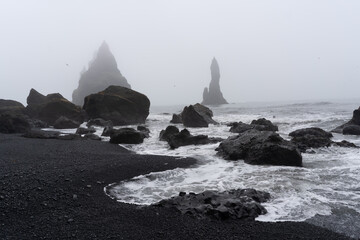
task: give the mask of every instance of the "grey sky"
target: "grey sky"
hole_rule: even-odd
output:
[[[221,72],[220,85],[225,98],[230,102],[359,98],[360,83],[360,0],[297,0],[239,0],[233,1],[187,0],[175,1],[168,0],[118,1],[72,0],[53,1],[43,0],[0,0],[0,98],[17,100],[25,103],[30,89],[34,88],[44,94],[59,92],[71,101],[71,93],[78,85],[79,75],[83,67],[87,65],[102,42],[106,40],[117,61],[119,69],[134,89],[147,95],[150,99],[153,105],[176,104],[191,104],[201,101],[204,87],[208,86],[210,79],[210,64],[213,57],[217,58]]]

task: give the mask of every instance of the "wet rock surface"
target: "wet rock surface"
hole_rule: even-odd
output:
[[[309,128],[299,129],[294,131],[288,134],[292,137],[291,142],[295,144],[300,150],[302,152],[306,152],[307,149],[314,148],[329,147],[333,145],[339,146],[342,147],[358,147],[354,144],[344,140],[340,142],[334,142],[331,138],[333,137],[332,133],[324,131],[323,129],[312,127],[313,128]]]
[[[101,118],[105,120],[111,120],[114,125],[120,125],[141,124],[145,123],[146,118],[149,114],[150,101],[145,95],[127,88],[118,86],[110,86],[103,91],[87,96],[85,100],[83,108],[86,112],[90,118]]]
[[[348,122],[332,130],[332,132],[338,133],[346,135],[360,135],[360,106],[359,108],[354,110],[352,119]]]
[[[119,144],[138,144],[142,143],[147,136],[146,135],[146,134],[140,131],[138,131],[132,128],[123,128],[115,130],[114,131],[110,136],[110,143]]]
[[[228,160],[237,160],[241,159],[250,164],[263,165],[274,165],[297,166],[302,166],[302,157],[297,147],[292,143],[283,139],[276,133],[268,131],[260,131],[252,129],[242,133],[237,136],[232,136],[221,142],[217,150],[219,155]]]
[[[242,133],[251,129],[254,129],[260,131],[278,131],[278,127],[271,122],[271,121],[264,118],[260,118],[260,119],[251,121],[251,124],[247,124],[242,122],[235,122],[230,124],[231,128],[230,127],[230,132],[238,133]]]
[[[176,209],[183,214],[187,214],[194,217],[202,219],[203,218],[208,218],[221,220],[234,219],[253,220],[260,215],[267,213],[266,209],[260,204],[270,199],[270,194],[262,191],[257,191],[254,189],[238,189],[236,190],[231,190],[222,192],[208,191],[198,194],[192,193],[186,194],[185,192],[181,192],[178,196],[163,200],[154,205],[159,207],[172,208]]]
[[[193,145],[201,145],[205,144],[216,143],[221,141],[224,139],[218,138],[210,138],[206,135],[197,135],[195,136],[190,134],[190,132],[186,129],[184,129],[180,131],[177,127],[173,126],[168,126],[166,129],[161,131],[160,134],[159,139],[163,141],[167,141],[169,144],[170,148],[174,149],[182,146]]]
[[[208,127],[209,123],[206,120],[201,114],[196,111],[193,105],[189,105],[191,106],[186,106],[183,110],[181,114],[182,122],[183,123],[185,127]]]

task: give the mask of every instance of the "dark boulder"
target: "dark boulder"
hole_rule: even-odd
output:
[[[183,110],[181,115],[184,126],[189,127],[208,127],[208,123],[201,114],[196,111],[193,105],[189,105],[191,106],[186,106]]]
[[[221,141],[224,139],[216,138],[210,138],[206,135],[199,135],[195,136],[190,134],[190,133],[187,129],[183,129],[183,130],[179,132],[178,128],[174,126],[169,126],[165,129],[167,130],[162,130],[160,133],[160,140],[163,140],[168,142],[172,150],[181,146],[194,145],[201,145],[205,144],[216,143]]]
[[[321,129],[319,128],[313,127],[311,128],[299,129],[288,134],[292,137],[291,142],[298,146],[301,152],[305,152],[307,149],[312,148],[328,147],[332,144],[332,140],[330,139],[334,136],[332,134]]]
[[[105,126],[101,136],[110,136],[115,133],[116,130],[112,127],[114,126],[106,126],[106,128]]]
[[[9,134],[14,133],[23,133],[29,130],[31,127],[28,121],[28,117],[22,114],[2,113],[0,115],[0,133],[5,133]]]
[[[76,130],[76,134],[82,135],[85,134],[92,133],[96,132],[96,129],[93,127],[86,128],[82,127],[80,127]]]
[[[350,124],[345,126],[344,126],[343,130],[343,134],[346,135],[360,135],[360,125]]]
[[[127,88],[131,88],[126,79],[121,73],[118,68],[116,61],[113,55],[110,51],[109,46],[104,42],[100,47],[97,53],[95,58],[90,62],[88,70],[83,70],[79,82],[78,88],[73,91],[72,98],[72,102],[77,105],[82,106],[84,102],[84,98],[89,95],[103,90],[111,85],[122,86]]]
[[[332,130],[332,132],[347,135],[360,135],[360,106],[359,108],[353,111],[353,115],[352,119],[348,122]]]
[[[64,129],[77,128],[79,127],[81,123],[70,119],[64,116],[60,116],[54,123],[53,126],[57,129]]]
[[[150,131],[147,127],[143,126],[139,125],[141,126],[137,126],[137,130],[141,132],[145,135],[146,138],[149,138],[150,136]]]
[[[177,124],[181,124],[182,122],[181,114],[173,114],[172,116],[172,120],[171,118],[170,123]]]
[[[31,89],[27,101],[28,104],[26,108],[26,112],[30,117],[34,119],[38,119],[45,122],[50,125],[54,125],[55,121],[59,119],[62,116],[74,121],[81,123],[85,120],[85,112],[79,107],[70,102],[61,95],[57,93],[53,94],[49,94],[45,96],[33,89]]]
[[[172,208],[178,210],[183,214],[187,214],[200,219],[207,218],[219,220],[234,219],[253,220],[260,215],[267,213],[266,209],[260,204],[267,201],[270,199],[270,194],[262,191],[257,191],[254,189],[238,189],[236,190],[231,190],[222,192],[210,191],[206,191],[198,194],[192,193],[187,194],[182,191],[177,197],[173,197],[169,199],[162,200],[154,205],[158,207]]]
[[[122,129],[115,130],[115,131],[110,137],[110,143],[119,144],[138,144],[142,143],[145,137],[146,137],[145,134],[132,128],[120,128]]]
[[[160,140],[163,141],[169,141],[172,136],[179,133],[180,132],[178,128],[175,126],[170,126],[172,125],[168,126],[165,130],[161,130],[159,137]]]
[[[140,93],[124,87],[116,86],[110,86],[103,91],[95,94],[92,94],[86,97],[83,108],[86,112],[90,118],[101,118],[105,120],[111,120],[114,125],[125,125],[136,124],[138,123],[143,124],[149,114],[150,101],[146,96]]]
[[[19,102],[12,100],[10,100],[0,99],[0,114],[6,113],[13,114],[23,114],[25,113],[25,109],[24,105]]]
[[[332,145],[339,146],[339,147],[354,148],[359,148],[358,146],[353,143],[349,142],[345,140],[344,140],[340,142],[332,142]]]
[[[94,118],[96,119],[91,119],[86,123],[87,127],[94,126],[100,126],[102,127],[111,126],[112,128],[113,124],[111,120],[107,121],[101,118]]]
[[[224,98],[222,93],[220,89],[219,78],[220,80],[220,73],[219,66],[217,61],[214,57],[213,59],[210,67],[211,73],[211,81],[209,87],[210,88],[205,88],[203,92],[203,99],[202,104],[207,105],[214,105],[227,104],[227,102]]]
[[[278,131],[278,127],[271,122],[271,121],[264,118],[260,118],[260,119],[251,121],[251,124],[248,124],[241,122],[236,123],[236,122],[230,124],[231,128],[230,127],[230,132],[238,133],[242,133],[248,130],[253,129],[260,131]]]
[[[216,150],[221,157],[230,160],[235,160],[242,159],[247,163],[261,165],[274,165],[297,166],[302,166],[302,158],[300,152],[294,144],[281,138],[278,134],[270,131],[260,131],[252,129],[236,136],[232,136],[220,143],[219,147]]]

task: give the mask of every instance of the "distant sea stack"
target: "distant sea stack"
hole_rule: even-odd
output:
[[[111,85],[120,86],[128,88],[131,88],[130,84],[127,82],[126,78],[122,75],[117,67],[117,63],[106,42],[103,42],[98,51],[96,56],[92,62],[90,62],[88,70],[82,73],[79,81],[79,85],[77,89],[75,89],[72,95],[72,102],[78,105],[82,106],[84,102],[84,98],[89,95],[95,93],[99,92],[105,89]]]
[[[228,103],[224,98],[222,93],[221,92],[219,82],[220,77],[220,73],[219,66],[217,61],[214,57],[213,59],[210,67],[211,71],[211,81],[209,87],[209,89],[205,87],[203,94],[203,99],[202,104],[205,105],[213,105],[228,104]]]

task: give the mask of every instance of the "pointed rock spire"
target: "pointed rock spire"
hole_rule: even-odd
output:
[[[226,104],[228,103],[224,98],[221,92],[220,87],[219,81],[220,77],[220,73],[219,66],[217,61],[214,56],[210,67],[211,73],[211,81],[209,87],[210,88],[205,88],[203,94],[203,99],[202,104],[207,105],[215,105]]]
[[[77,89],[75,89],[72,95],[72,102],[78,105],[83,105],[85,97],[91,94],[99,92],[105,89],[111,85],[120,86],[124,87],[131,88],[126,79],[120,72],[117,66],[115,58],[111,52],[108,44],[104,41],[100,47],[95,57],[89,64],[89,70],[82,72],[79,82],[79,85]]]

